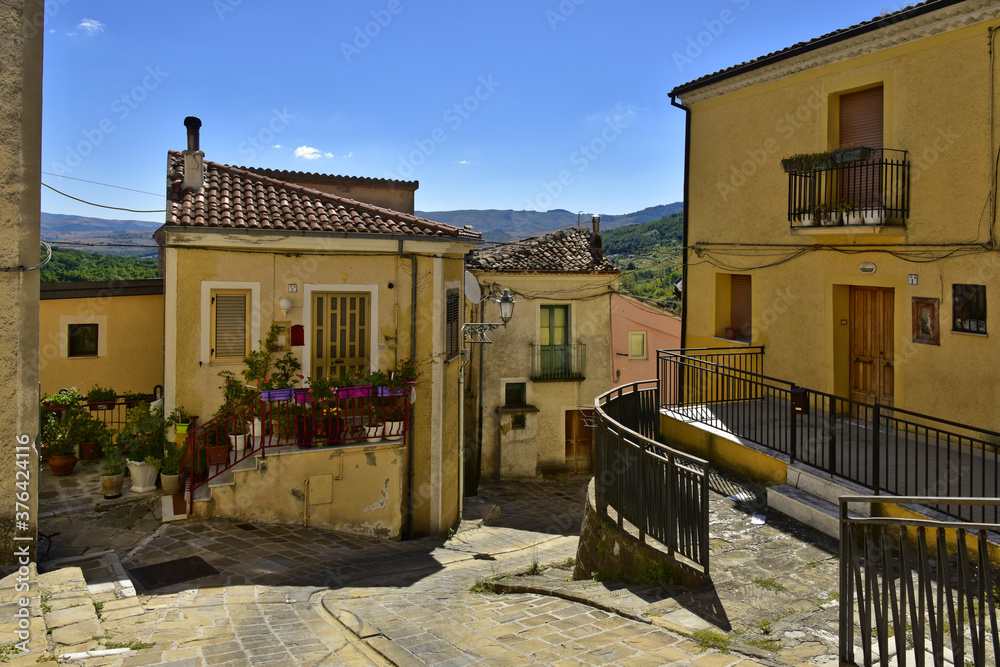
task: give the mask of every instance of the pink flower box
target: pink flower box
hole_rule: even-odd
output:
[[[316,400],[309,395],[309,390],[305,389],[294,389],[294,399],[296,403],[312,403]]]
[[[343,387],[337,388],[337,397],[342,399],[371,397],[372,393],[373,385],[362,385],[364,386]]]

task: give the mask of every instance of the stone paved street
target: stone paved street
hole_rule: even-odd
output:
[[[696,592],[606,580],[571,581],[588,479],[487,483],[469,510],[500,508],[485,525],[467,519],[451,539],[425,538],[404,542],[386,542],[300,527],[185,521],[160,525],[156,493],[107,502],[99,499],[96,467],[82,467],[70,478],[54,478],[43,471],[40,531],[55,535],[43,569],[62,568],[39,576],[40,599],[33,601],[34,627],[55,629],[43,639],[33,635],[31,652],[10,664],[34,664],[40,655],[86,654],[77,665],[310,665],[333,664],[521,665],[525,664],[688,665],[710,667],[765,665],[824,665],[836,663],[836,569],[831,541],[774,513],[761,526],[749,520],[754,513],[765,515],[760,490],[714,475],[712,499],[712,586]],[[131,570],[189,556],[200,557],[218,573],[146,591]],[[0,637],[12,634],[11,581],[0,582]]]

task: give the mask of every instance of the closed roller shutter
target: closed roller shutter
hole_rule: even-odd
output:
[[[746,340],[750,340],[752,336],[751,319],[752,315],[751,276],[747,275],[731,275],[731,327],[737,330],[737,338]]]
[[[242,359],[246,356],[247,324],[247,296],[242,295],[217,295],[215,306],[215,357],[220,359],[227,358],[235,358]]]
[[[843,95],[840,98],[840,123],[839,134],[841,147],[862,146],[874,148],[883,148],[883,87],[877,87]]]

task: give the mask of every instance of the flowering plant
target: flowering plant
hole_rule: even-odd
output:
[[[190,423],[191,419],[189,414],[183,406],[177,406],[171,414],[170,418],[172,423],[183,424]]]

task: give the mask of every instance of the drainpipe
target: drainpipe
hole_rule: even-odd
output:
[[[686,346],[688,292],[690,284],[688,278],[689,256],[689,192],[690,170],[691,120],[691,109],[678,101],[675,93],[670,94],[671,105],[684,111],[685,115],[684,167],[682,225],[682,273],[680,346],[683,352]],[[678,399],[683,398],[680,394],[684,385],[684,368],[682,364],[678,371]],[[657,361],[657,376],[659,377],[659,365]],[[662,401],[662,397],[658,397],[659,401]]]
[[[401,238],[398,242],[398,257],[402,259],[409,258],[411,262],[411,320],[410,343],[410,358],[416,360],[416,342],[417,316],[416,312],[417,296],[417,256],[403,253],[403,242]],[[413,411],[411,410],[409,415],[410,423],[410,441],[408,449],[408,463],[409,479],[408,486],[407,539],[413,539],[414,535],[413,519],[414,505],[414,461],[413,430]]]

